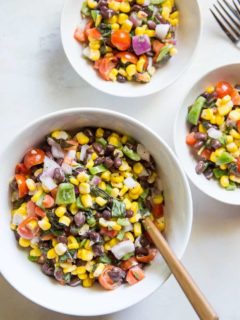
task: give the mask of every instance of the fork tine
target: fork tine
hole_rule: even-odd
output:
[[[210,10],[211,12],[214,17],[218,23],[221,28],[228,37],[233,43],[236,43],[237,39],[233,36],[225,26],[216,15],[212,10],[211,8]]]
[[[229,4],[231,3],[227,2],[229,1],[223,0],[224,3],[235,16],[237,15],[235,14],[237,14],[235,9],[234,9],[232,5]],[[239,18],[238,15],[237,18]]]
[[[239,20],[240,18],[240,9],[235,2],[235,0],[233,0],[233,3],[239,15]],[[240,0],[237,0],[239,3],[240,6]]]
[[[238,37],[240,37],[240,33],[236,29],[228,20],[224,18],[224,16],[221,12],[217,7],[218,6],[214,5],[215,10],[216,10],[225,23],[226,24],[228,25],[233,34],[237,36]]]
[[[229,18],[233,25],[235,25],[240,31],[240,23],[239,25],[238,21],[234,20],[236,19],[232,17],[229,13],[224,7],[219,0],[217,0],[218,3],[223,10]],[[239,18],[235,11],[235,10],[231,12],[234,12],[234,14],[238,19],[239,21]],[[224,4],[225,3],[229,5],[226,1],[227,0],[224,0]],[[239,31],[235,29],[234,31],[237,33]],[[239,35],[240,37],[240,34]]]

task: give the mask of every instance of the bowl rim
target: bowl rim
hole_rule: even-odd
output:
[[[174,77],[172,81],[170,81],[164,85],[161,89],[156,88],[152,89],[145,93],[145,90],[142,90],[136,94],[134,94],[135,90],[131,90],[131,93],[126,95],[125,92],[127,90],[118,90],[118,92],[114,93],[110,89],[106,88],[99,88],[95,82],[85,78],[75,69],[73,60],[67,51],[67,47],[63,39],[63,33],[64,25],[63,21],[64,13],[65,8],[67,5],[68,0],[65,0],[62,8],[60,21],[60,25],[61,43],[66,57],[71,66],[78,76],[90,85],[99,91],[109,95],[124,98],[135,98],[147,96],[157,93],[167,88],[175,83],[188,69],[191,65],[195,57],[199,47],[200,41],[202,37],[203,29],[202,14],[199,3],[199,0],[192,0],[196,2],[195,3],[197,12],[197,18],[199,23],[199,27],[197,37],[195,40],[195,46],[193,50],[192,54],[187,64],[185,64],[181,71]],[[77,0],[80,1],[82,0]]]
[[[236,62],[232,62],[234,63],[224,64],[220,64],[203,73],[198,77],[190,88],[181,100],[180,108],[178,110],[175,117],[173,129],[173,134],[174,150],[176,154],[180,161],[181,163],[181,158],[179,154],[177,146],[178,142],[178,126],[180,115],[182,111],[182,109],[186,108],[185,102],[191,94],[191,93],[197,85],[198,85],[211,74],[225,68],[236,66],[240,67],[240,63]],[[220,197],[215,194],[215,192],[207,193],[203,184],[199,184],[193,177],[185,167],[182,163],[181,165],[188,178],[193,184],[194,186],[202,192],[209,197],[218,201],[222,203],[227,204],[238,206],[240,205],[240,201],[239,199],[239,203],[235,202],[234,203],[229,200],[228,201],[228,197]]]
[[[186,195],[186,211],[188,214],[188,220],[186,221],[187,227],[187,232],[181,249],[177,255],[178,258],[181,259],[186,249],[189,242],[190,237],[192,228],[193,212],[193,207],[191,191],[187,178],[181,165],[178,161],[176,156],[164,140],[159,136],[151,129],[147,126],[139,121],[129,116],[109,109],[91,108],[70,108],[57,111],[46,114],[32,121],[19,130],[9,142],[8,144],[0,154],[0,159],[5,153],[10,145],[14,144],[15,140],[19,134],[21,134],[26,131],[33,127],[38,123],[47,120],[51,119],[57,116],[66,114],[71,113],[73,117],[75,112],[77,114],[84,112],[95,114],[95,113],[99,113],[103,114],[107,116],[110,115],[120,119],[124,121],[128,121],[132,125],[141,127],[145,130],[156,138],[165,149],[172,158],[178,170],[184,186]],[[147,295],[141,297],[136,301],[128,303],[127,299],[125,304],[103,313],[99,313],[93,309],[91,313],[77,314],[73,311],[72,313],[68,312],[60,311],[57,309],[46,303],[41,303],[34,297],[28,295],[24,293],[24,288],[16,288],[12,279],[8,279],[5,275],[5,271],[7,267],[3,267],[3,262],[2,264],[0,260],[0,273],[4,278],[13,288],[27,299],[44,308],[59,313],[76,316],[97,316],[114,313],[123,310],[136,304],[140,302],[144,299],[151,295],[165,283],[168,279],[172,273],[169,269],[165,272],[165,277],[164,281],[157,286],[153,288]],[[1,240],[0,243],[1,246]]]

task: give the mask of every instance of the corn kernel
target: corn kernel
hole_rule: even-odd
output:
[[[89,159],[85,167],[89,169],[93,167],[94,166],[94,162],[93,159]]]
[[[111,29],[114,31],[116,31],[120,29],[120,25],[118,23],[115,23],[111,24]]]
[[[66,212],[67,211],[65,206],[58,206],[60,207],[56,208],[55,213],[55,215],[59,217],[59,218],[63,216],[64,216],[64,215]]]
[[[117,224],[118,223],[114,223],[111,225],[113,230],[118,231],[120,231],[122,228],[123,227]]]
[[[88,143],[89,142],[89,138],[82,132],[80,132],[76,134],[76,138],[79,144],[84,145]]]
[[[88,239],[87,239],[84,245],[84,247],[85,249],[90,250],[91,248],[91,241]]]
[[[156,33],[155,30],[146,29],[144,33],[145,34],[149,36],[150,37],[155,37]]]
[[[97,153],[95,152],[93,152],[91,156],[92,160],[96,160],[98,157]]]
[[[51,243],[52,241],[52,246],[55,247],[58,243],[57,239],[56,238],[52,239]]]
[[[99,188],[103,190],[106,190],[106,183],[103,181],[101,181],[98,185]]]
[[[47,259],[54,259],[58,256],[57,255],[55,251],[53,247],[52,249],[48,250],[47,255]]]
[[[119,191],[120,192],[118,188],[113,188],[111,191],[111,196],[115,198],[119,195]]]
[[[105,243],[104,248],[105,251],[110,251],[111,249],[111,245],[110,247],[109,243]]]
[[[125,178],[117,173],[113,173],[112,175],[111,173],[111,182],[118,183],[124,182],[123,181],[124,179]]]
[[[139,36],[144,35],[145,31],[147,27],[146,25],[142,27],[137,27],[135,30],[135,35]]]
[[[220,185],[225,188],[229,186],[229,180],[228,176],[222,176],[220,179]]]
[[[224,123],[224,116],[222,116],[218,114],[216,116],[216,124],[220,126],[221,125]]]
[[[139,207],[137,202],[135,201],[131,203],[131,209],[134,213],[134,214],[138,212]]]
[[[240,135],[235,129],[231,129],[230,131],[230,135],[234,138],[236,139],[240,139]]]
[[[100,197],[96,197],[95,200],[95,202],[100,206],[104,206],[107,202],[108,201],[103,198],[99,196]]]
[[[34,172],[34,176],[37,177],[44,171],[42,170],[44,169],[40,168],[38,169]]]
[[[134,238],[133,234],[130,232],[126,232],[125,234],[125,238],[126,238],[132,242],[136,241],[134,239]]]
[[[225,150],[225,149],[221,147],[222,148],[218,148],[216,151],[215,149],[215,154],[218,158]]]
[[[99,263],[97,266],[97,267],[93,273],[93,277],[99,277],[102,273],[105,267],[106,266],[102,263]]]
[[[30,244],[30,240],[22,238],[21,236],[19,239],[19,244],[20,246],[25,248],[29,247],[31,243]]]
[[[42,254],[40,249],[39,248],[35,248],[30,251],[30,256],[35,257],[40,257],[41,255]]]
[[[126,71],[122,68],[121,67],[118,71],[120,75],[124,76],[125,78],[127,75]],[[126,143],[124,142],[122,141],[122,143]]]
[[[177,54],[178,50],[174,47],[170,48],[169,52],[170,56],[175,56]]]
[[[119,242],[119,240],[115,238],[111,239],[109,242],[109,246],[110,244],[111,248],[118,244]]]
[[[121,197],[130,189],[125,185],[124,185],[119,194]]]
[[[165,227],[166,222],[165,224],[165,218],[163,217],[160,218],[156,219],[155,222],[154,222],[157,227],[160,231],[164,231]]]
[[[205,109],[202,111],[201,118],[205,120],[211,120],[211,119],[213,115],[213,109],[207,108],[209,109]]]
[[[87,4],[90,9],[95,9],[97,6],[97,2],[93,0],[87,0]]]
[[[100,50],[92,49],[90,49],[89,59],[93,61],[95,61],[99,60],[101,55]]]
[[[77,269],[77,266],[75,265],[68,264],[70,265],[68,266],[64,268],[63,267],[63,272],[64,274],[73,272],[74,271]]]
[[[87,287],[85,288],[89,287],[92,287],[94,283],[94,279],[93,279],[88,278],[84,279],[82,283],[83,287]]]
[[[80,182],[76,179],[78,178],[72,177],[69,179],[70,183],[71,183],[75,185],[78,185],[79,183]]]
[[[134,163],[133,169],[134,173],[136,173],[138,175],[142,172],[144,168],[142,164],[139,162],[135,164]]]
[[[31,191],[32,192],[36,190],[36,186],[35,182],[31,179],[26,179],[26,184],[30,192]]]
[[[231,181],[235,182],[240,183],[240,178],[236,176],[232,175],[229,176],[229,177]]]
[[[97,138],[99,138],[103,137],[104,133],[104,130],[101,128],[99,128],[97,129],[95,134]]]
[[[63,255],[67,250],[67,246],[65,244],[61,243],[57,243],[54,248],[56,254],[59,256]]]
[[[80,172],[77,176],[78,181],[81,182],[85,182],[89,181],[89,176],[86,172],[82,171],[84,172]]]
[[[114,145],[112,146],[118,147],[119,145],[119,139],[116,137],[112,135],[110,136],[109,136],[108,140],[109,144]]]
[[[67,226],[69,226],[71,222],[71,219],[70,218],[66,216],[63,216],[59,218],[59,223],[63,224]]]
[[[237,145],[233,142],[231,143],[226,145],[226,149],[231,153],[233,153],[237,151],[238,149]]]
[[[131,222],[132,223],[138,222],[141,218],[141,215],[142,214],[138,213],[136,214],[128,220]]]
[[[85,182],[82,182],[81,184],[80,182],[79,189],[80,194],[89,194],[90,192],[90,184]]]
[[[110,171],[106,171],[101,174],[101,179],[108,182],[109,180],[110,182],[111,172]]]
[[[125,31],[130,32],[132,28],[133,24],[130,20],[126,20],[122,25],[121,29]],[[153,31],[155,30],[150,30]]]
[[[127,19],[128,21],[128,15],[124,13],[120,13],[118,16],[118,22],[119,24],[123,24]]]
[[[231,135],[227,135],[226,138],[226,142],[227,144],[233,142],[233,137]]]
[[[126,209],[127,210],[131,209],[131,201],[127,198],[126,197],[123,201],[125,205]]]
[[[118,11],[120,8],[120,3],[114,0],[111,0],[108,4],[109,9],[111,9],[115,11]]]
[[[226,170],[227,168],[227,164],[223,164],[221,165],[220,166],[221,171],[222,170]]]
[[[129,166],[127,161],[123,160],[121,166],[119,167],[119,171],[127,171],[131,169]]]
[[[73,215],[74,215],[78,212],[78,208],[76,203],[72,203],[69,207],[69,209],[72,214]]]
[[[76,271],[78,275],[85,274],[86,272],[86,267],[84,266],[79,266],[81,267],[77,267]]]
[[[163,19],[168,20],[170,15],[171,10],[167,7],[165,5],[162,9],[162,15]]]
[[[131,8],[129,3],[127,2],[120,2],[120,6],[119,9],[121,12],[128,13],[129,12]]]
[[[135,222],[137,223],[134,223],[133,229],[135,237],[137,237],[141,235],[142,234],[142,230],[141,225],[139,222]]]
[[[92,207],[93,203],[91,195],[87,194],[83,194],[85,195],[81,195],[81,201],[83,205],[85,208],[89,208]]]
[[[41,190],[37,191],[31,198],[31,200],[35,203],[39,200],[42,195],[43,191]]]
[[[200,123],[198,128],[199,132],[204,133],[208,132],[207,131],[205,127],[204,129],[204,126]]]
[[[84,280],[88,278],[88,277],[87,273],[82,273],[84,274],[78,274],[79,279]]]
[[[143,191],[143,190],[140,184],[138,182],[130,191],[131,194],[134,195],[140,195]]]
[[[145,0],[136,0],[137,4],[142,5],[143,5]]]
[[[98,40],[91,40],[89,43],[89,47],[94,50],[96,50],[100,49],[100,41]]]
[[[131,76],[131,77],[136,74],[137,71],[136,66],[137,65],[131,64],[127,66],[126,69],[127,75]]]
[[[114,68],[110,71],[109,76],[109,77],[112,81],[116,81],[118,72],[119,71],[115,68]]]
[[[51,227],[51,225],[48,218],[46,217],[45,217],[39,221],[38,220],[38,224],[41,229],[41,230],[46,231],[50,229]]]
[[[68,249],[72,250],[73,249],[79,249],[79,245],[75,237],[73,236],[69,236],[68,239]]]
[[[89,250],[85,249],[79,249],[78,252],[77,257],[78,255],[78,258],[83,260],[86,261],[91,261],[93,258],[93,252]]]
[[[161,204],[163,201],[163,195],[161,194],[159,195],[155,195],[153,198],[153,203],[156,204]]]

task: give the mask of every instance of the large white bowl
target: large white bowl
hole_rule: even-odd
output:
[[[216,84],[219,80],[225,80],[233,84],[240,83],[240,63],[235,64],[225,65],[211,71],[201,77],[193,86],[185,98],[175,120],[174,133],[174,144],[177,155],[188,176],[195,185],[198,188],[209,196],[222,202],[235,205],[240,205],[240,190],[239,188],[233,191],[228,191],[225,189],[220,187],[217,181],[213,180],[208,181],[203,175],[197,175],[195,171],[196,161],[188,146],[185,143],[186,136],[189,131],[189,128],[187,122],[187,117],[188,107],[193,104],[197,96],[203,92],[206,87]]]
[[[187,180],[173,153],[165,143],[154,133],[136,120],[122,114],[110,111],[97,109],[69,109],[47,115],[33,122],[22,130],[9,145],[1,157],[0,161],[2,168],[0,175],[1,205],[0,226],[1,224],[0,241],[1,252],[6,254],[0,260],[0,269],[3,275],[15,289],[32,301],[42,306],[55,311],[68,314],[85,316],[106,314],[126,308],[142,300],[163,284],[170,275],[170,271],[160,256],[146,270],[146,278],[135,286],[123,286],[111,292],[102,290],[97,286],[87,289],[80,287],[73,288],[68,286],[62,286],[44,275],[40,270],[39,265],[29,262],[24,252],[17,247],[14,235],[9,226],[10,220],[10,204],[8,199],[9,193],[8,185],[9,179],[13,174],[15,165],[22,157],[28,148],[39,143],[51,131],[57,128],[69,129],[87,126],[100,126],[127,133],[148,147],[156,161],[164,184],[166,207],[166,238],[178,257],[181,258],[188,242],[192,223],[192,206],[191,195]]]
[[[61,34],[63,46],[67,57],[70,63],[77,73],[90,84],[94,87],[106,93],[123,97],[136,97],[145,96],[159,91],[173,83],[186,69],[190,62],[196,49],[199,40],[201,28],[201,20],[199,8],[197,0],[175,0],[180,13],[180,23],[177,34],[177,42],[178,54],[174,57],[163,67],[156,72],[148,84],[142,84],[129,82],[122,84],[117,82],[105,81],[101,79],[93,68],[93,66],[82,57],[82,47],[73,37],[74,29],[81,24],[80,10],[83,0],[66,0],[62,13],[61,24]]]

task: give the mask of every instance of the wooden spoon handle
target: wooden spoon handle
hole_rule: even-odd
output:
[[[143,222],[146,230],[151,237],[155,245],[163,257],[182,289],[198,315],[200,319],[207,320],[215,320],[219,319],[217,315],[207,300],[194,281],[183,265],[178,259],[162,235],[152,221],[147,217]]]

